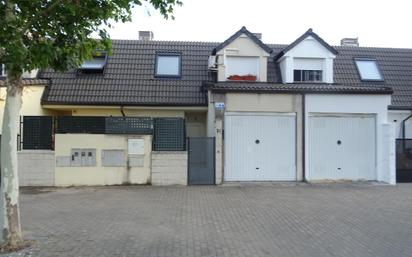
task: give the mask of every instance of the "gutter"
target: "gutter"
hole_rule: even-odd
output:
[[[120,111],[123,117],[126,117],[124,110],[124,106],[122,106],[124,105],[120,106]]]

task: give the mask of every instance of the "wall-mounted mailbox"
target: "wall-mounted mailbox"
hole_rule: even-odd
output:
[[[71,166],[76,167],[91,167],[96,166],[96,149],[72,149],[71,152]]]

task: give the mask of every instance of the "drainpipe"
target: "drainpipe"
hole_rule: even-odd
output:
[[[412,114],[411,114],[405,118],[401,123],[402,123],[402,149],[403,151],[401,152],[405,152],[406,145],[404,144],[406,144],[405,140],[406,136],[406,131],[405,133],[406,128],[406,124],[405,126],[406,121],[410,119],[412,116]]]
[[[126,116],[123,108],[124,108],[124,106],[120,106],[120,111],[123,117],[125,117]]]
[[[305,110],[305,95],[306,94],[302,93],[302,181],[306,181],[305,172],[305,126],[305,115],[306,117]]]

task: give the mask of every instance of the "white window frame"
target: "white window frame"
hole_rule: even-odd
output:
[[[354,58],[355,65],[357,69],[361,81],[384,81],[384,78],[379,66],[379,64],[377,60],[373,58]],[[364,78],[364,77],[360,68],[358,64],[358,62],[372,62],[375,64],[377,75],[378,73],[379,78]]]
[[[241,75],[239,76],[246,75],[252,75],[256,76],[256,78],[257,82],[259,80],[260,70],[260,57],[258,56],[226,56],[225,70],[225,74],[226,80],[229,76],[234,75]],[[255,65],[256,70],[256,74],[230,74],[230,66],[229,62],[233,62],[237,57],[239,60],[244,59],[242,60],[249,59],[253,61],[251,62],[256,61],[256,67]]]
[[[156,53],[155,66],[155,77],[160,78],[181,78],[182,74],[182,58],[181,53],[169,52],[158,52],[160,53]],[[161,58],[162,57],[177,57],[178,59],[178,73],[176,74],[159,74],[158,71],[159,58]]]

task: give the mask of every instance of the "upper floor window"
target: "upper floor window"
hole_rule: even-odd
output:
[[[383,81],[383,77],[378,66],[378,62],[374,59],[360,58],[356,59],[355,60],[355,61],[361,80],[366,81]]]
[[[107,62],[107,53],[105,52],[96,52],[93,57],[92,59],[84,61],[80,67],[80,70],[84,73],[103,73],[104,67],[106,66]]]
[[[259,71],[259,57],[253,57],[227,56],[226,59],[226,78],[230,80],[251,80],[253,81],[258,79]]]
[[[295,68],[294,73],[294,81],[297,82],[322,82],[322,70],[296,70]]]
[[[155,72],[155,76],[158,77],[181,77],[181,55],[178,53],[158,53],[156,56]]]

